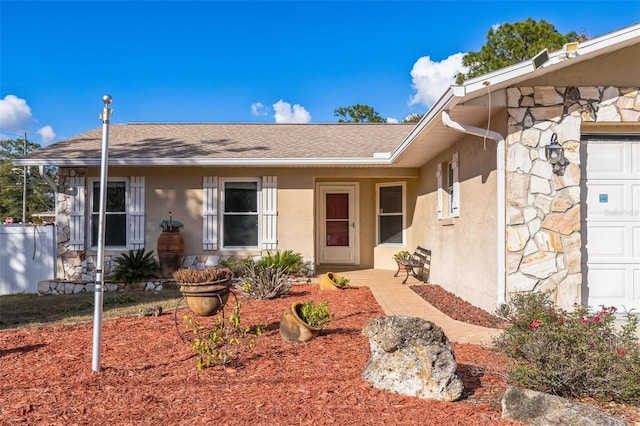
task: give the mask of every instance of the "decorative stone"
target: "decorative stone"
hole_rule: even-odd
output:
[[[395,393],[429,399],[452,401],[459,399],[464,388],[462,381],[456,373],[457,369],[453,347],[441,328],[432,322],[419,318],[403,316],[386,316],[368,320],[362,332],[369,340],[371,351],[371,357],[364,370],[363,377],[375,387]]]
[[[601,101],[601,105],[613,105],[617,102],[620,95],[620,91],[617,87],[609,86],[605,88],[603,92]]]
[[[640,111],[632,110],[623,110],[620,112],[623,123],[624,122],[636,122],[640,121]]]
[[[535,147],[539,146],[540,139],[541,133],[538,129],[530,128],[523,131],[520,139],[520,143],[526,146]]]
[[[507,103],[509,108],[518,108],[519,106],[519,102],[521,97],[521,93],[519,89],[514,87],[510,87],[512,88],[507,88]]]
[[[553,169],[551,164],[545,159],[541,159],[534,161],[531,170],[531,174],[547,180],[551,179],[553,175]]]
[[[556,305],[563,309],[571,309],[575,303],[581,304],[582,298],[582,273],[571,273],[566,276],[559,284],[556,291]]]
[[[580,98],[583,99],[599,100],[600,98],[600,92],[597,87],[591,86],[587,86],[589,87],[579,87]]]
[[[605,106],[601,105],[597,112],[597,122],[618,122],[622,121],[617,109],[614,105]]]
[[[511,274],[517,271],[519,267],[520,263],[522,259],[522,254],[519,252],[508,252],[506,255],[506,266],[507,274]]]
[[[528,205],[528,191],[530,176],[522,174],[512,173],[507,175],[507,198],[513,207],[524,207]]]
[[[554,184],[554,188],[559,191],[561,189],[572,186],[579,186],[580,182],[580,178],[581,172],[580,168],[577,164],[571,163],[565,167],[563,175],[555,175],[551,178]]]
[[[545,230],[541,230],[534,235],[534,239],[540,251],[561,253],[565,251],[564,250],[561,238],[559,234],[551,232]]]
[[[506,170],[512,172],[516,171],[520,171],[524,173],[528,173],[531,169],[532,163],[529,157],[529,150],[521,144],[515,144],[509,147],[507,157],[507,165]]]
[[[524,257],[520,266],[520,271],[525,274],[541,279],[545,279],[557,271],[556,260],[556,254],[548,252],[539,252],[529,256]]]
[[[533,194],[547,194],[547,195],[551,193],[551,186],[549,180],[545,179],[539,177],[534,175],[535,176],[531,176],[530,185],[530,192]]]
[[[535,198],[534,199],[533,206],[540,211],[545,214],[547,214],[550,212],[550,208],[553,198],[549,196],[542,194],[536,194]]]
[[[524,224],[524,217],[521,209],[516,208],[512,206],[508,206],[507,211],[507,219],[508,225],[519,225]]]
[[[519,272],[511,274],[507,277],[508,289],[510,293],[531,292],[537,286],[538,280],[534,278],[525,275]]]
[[[565,212],[573,207],[574,203],[572,199],[569,195],[567,191],[563,191],[557,195],[553,200],[551,204],[551,212]]]
[[[519,123],[523,120],[526,109],[522,108],[509,108],[508,111],[509,115],[512,117],[515,122]]]
[[[526,225],[520,226],[514,226],[508,227],[506,231],[507,245],[507,251],[517,251],[522,250],[525,246],[530,237],[529,231]]]
[[[581,236],[579,232],[575,232],[568,236],[564,236],[561,238],[565,253],[565,262],[569,271],[572,273],[577,273],[581,271],[581,264],[582,256],[581,252],[582,240]]]
[[[563,100],[563,95],[559,94],[555,87],[551,86],[539,86],[534,88],[534,96],[536,105],[548,106],[552,106],[562,104]]]
[[[566,213],[564,214],[551,214],[547,216],[543,222],[542,227],[551,231],[558,232],[564,235],[568,235],[580,229],[580,206],[575,206]]]
[[[534,235],[540,230],[541,226],[541,219],[537,217],[535,217],[527,222],[527,224],[529,231],[530,235]]]
[[[501,400],[502,410],[502,418],[516,420],[529,425],[562,426],[568,425],[593,426],[626,426],[627,422],[600,410],[591,405],[573,402],[561,397],[522,388],[508,387]]]
[[[539,250],[534,240],[530,239],[526,244],[522,253],[523,253],[523,257],[528,256],[529,256],[538,252],[539,252]]]

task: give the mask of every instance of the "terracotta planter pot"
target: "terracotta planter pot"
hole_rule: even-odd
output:
[[[157,251],[161,270],[162,278],[171,278],[173,273],[179,269],[181,260],[184,253],[184,239],[180,232],[179,228],[172,228],[162,232],[158,237],[157,244]]]
[[[298,306],[302,306],[303,302],[294,302],[286,309],[281,318],[280,325],[280,333],[284,341],[291,343],[299,343],[306,342],[314,338],[321,330],[321,328],[312,327],[303,321],[299,316],[297,312]]]
[[[337,284],[333,279],[340,277],[338,274],[332,272],[328,272],[321,278],[320,285],[320,289],[329,291],[334,290],[338,290],[347,288],[346,286]]]
[[[180,291],[183,295],[192,311],[199,316],[212,316],[218,313],[227,303],[230,293],[232,284],[230,279],[220,281],[201,283],[180,283]]]

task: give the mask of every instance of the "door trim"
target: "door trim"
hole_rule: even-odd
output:
[[[316,204],[315,213],[316,237],[316,243],[315,247],[316,251],[316,264],[320,265],[327,264],[354,265],[359,265],[360,261],[360,257],[359,242],[360,238],[359,215],[359,182],[316,182],[316,193],[315,200]],[[353,204],[354,206],[353,217],[354,227],[353,250],[354,251],[353,262],[349,261],[339,263],[334,261],[330,262],[325,261],[322,256],[322,242],[324,238],[323,233],[324,227],[322,221],[323,216],[322,212],[325,207],[323,196],[323,190],[328,190],[332,188],[341,189],[352,189],[354,196]]]

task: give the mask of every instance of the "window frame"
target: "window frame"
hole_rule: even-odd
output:
[[[105,216],[112,214],[125,215],[125,227],[124,231],[125,245],[111,246],[106,245],[106,240],[104,249],[113,250],[118,250],[129,249],[129,221],[131,188],[130,187],[130,179],[126,177],[108,177],[106,182],[121,182],[125,184],[124,207],[124,213],[110,213],[105,210]],[[100,182],[100,177],[88,178],[88,196],[89,200],[88,205],[87,238],[88,244],[88,248],[95,251],[97,248],[98,241],[93,241],[93,231],[92,233],[94,218],[94,184]],[[96,206],[97,212],[99,216],[99,206]],[[105,228],[106,226],[106,217],[105,219]]]
[[[376,183],[376,242],[377,246],[392,247],[405,247],[406,245],[406,182],[403,181],[399,182],[392,182]],[[399,243],[389,243],[381,242],[380,218],[383,216],[402,216],[402,241]],[[381,188],[386,187],[401,187],[402,192],[401,213],[382,213],[380,204],[381,202]]]
[[[219,198],[219,209],[218,228],[220,245],[220,249],[225,250],[260,250],[262,239],[262,216],[263,218],[261,192],[262,194],[262,179],[258,177],[226,177],[220,179]],[[224,225],[225,217],[237,215],[238,214],[228,214],[225,210],[225,192],[226,184],[231,182],[256,183],[256,210],[255,214],[258,225],[256,230],[257,234],[257,244],[254,246],[225,246]],[[245,214],[251,212],[245,212]]]

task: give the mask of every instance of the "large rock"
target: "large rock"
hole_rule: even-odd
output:
[[[387,316],[368,320],[362,332],[369,338],[371,350],[371,358],[364,370],[363,377],[377,388],[392,392],[421,398],[451,401],[459,399],[463,391],[463,383],[457,375],[457,366],[452,345],[440,327],[429,321],[414,317],[398,316]]]
[[[502,418],[517,420],[529,425],[560,426],[628,426],[627,422],[602,411],[590,405],[575,403],[557,396],[516,387],[508,387],[502,399]]]

